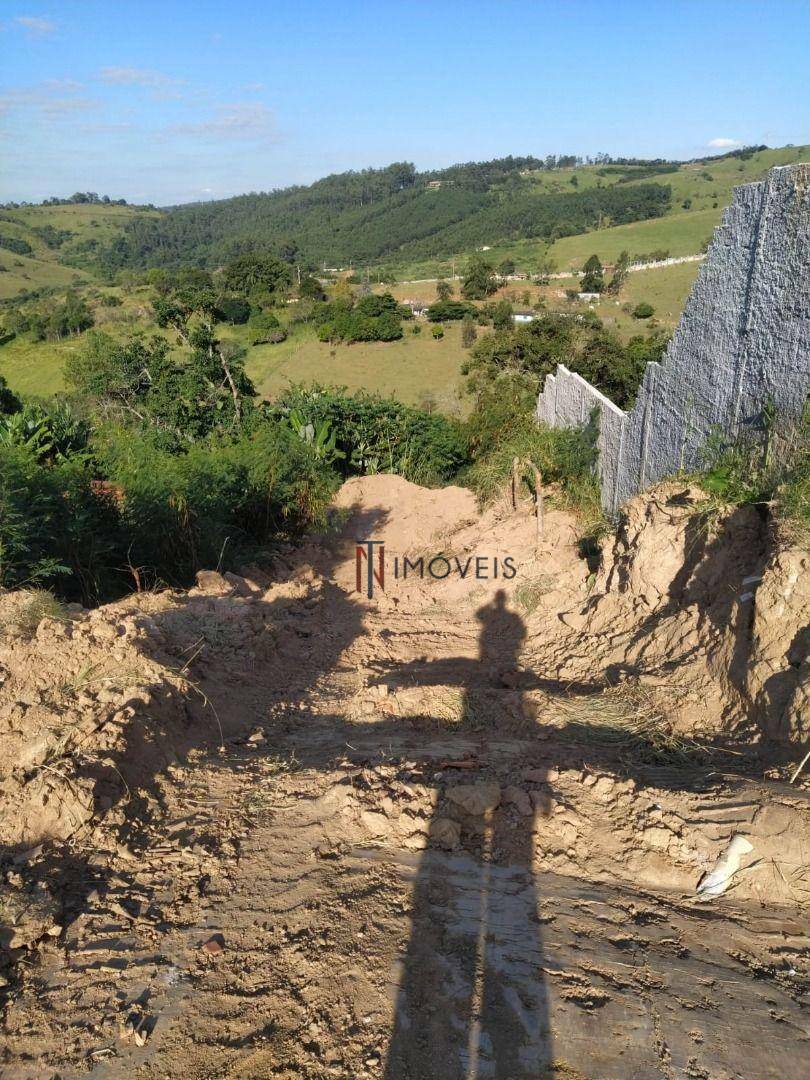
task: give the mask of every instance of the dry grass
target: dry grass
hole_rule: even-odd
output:
[[[553,591],[555,587],[555,580],[553,576],[548,574],[541,574],[537,577],[521,582],[514,591],[514,598],[528,616],[536,610],[542,597]]]
[[[4,612],[0,625],[0,634],[12,637],[32,638],[43,619],[48,618],[64,622],[67,616],[62,605],[47,589],[32,589],[20,594],[15,604]]]
[[[713,750],[693,737],[676,731],[671,721],[671,712],[689,696],[689,691],[675,687],[667,688],[665,706],[662,694],[634,682],[626,682],[593,695],[565,698],[555,702],[555,708],[565,722],[564,736],[578,742],[591,743],[617,749],[631,763],[686,764],[710,756]]]

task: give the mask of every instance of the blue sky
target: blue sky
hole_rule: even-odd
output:
[[[810,95],[807,88],[810,3],[800,0],[713,2],[709,0],[566,0],[530,2],[367,2],[324,0],[272,2],[62,2],[0,0],[0,200],[32,200],[84,190],[160,205],[308,182],[330,172],[409,159],[420,169],[511,154],[569,153],[693,157],[733,142],[810,143]]]

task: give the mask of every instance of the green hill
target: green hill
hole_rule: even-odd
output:
[[[246,250],[272,248],[290,260],[312,267],[384,266],[401,276],[438,269],[439,264],[481,248],[492,250],[494,257],[509,257],[531,271],[550,249],[561,266],[577,265],[594,250],[609,261],[625,248],[639,256],[666,249],[672,254],[692,254],[707,242],[735,185],[760,178],[773,164],[785,164],[810,156],[810,147],[742,150],[720,157],[690,162],[645,162],[604,159],[582,166],[572,159],[507,158],[420,174],[408,163],[329,176],[311,185],[171,208],[161,213],[136,212],[118,222],[123,228],[105,242],[101,234],[65,252],[65,261],[109,274],[123,268],[192,264],[213,267]]]
[[[579,165],[573,157],[551,158],[513,157],[419,173],[409,163],[332,175],[310,185],[158,210],[101,203],[0,208],[0,298],[47,286],[63,287],[92,278],[111,280],[120,270],[195,265],[214,267],[245,251],[270,248],[292,262],[311,267],[383,267],[399,277],[433,276],[476,249],[485,249],[494,263],[510,257],[522,270],[538,270],[550,252],[561,269],[579,266],[593,252],[609,263],[624,249],[633,255],[697,253],[709,240],[735,185],[760,179],[771,166],[810,158],[810,146],[740,151],[692,162],[601,160]]]
[[[41,205],[0,208],[0,299],[11,297],[22,291],[32,291],[44,288],[61,288],[90,281],[99,269],[98,253],[111,247],[136,217],[159,217],[158,212],[135,207],[100,203],[69,203],[56,205]]]

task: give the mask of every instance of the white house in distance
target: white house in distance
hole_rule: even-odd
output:
[[[513,321],[517,324],[522,324],[529,323],[535,319],[536,315],[533,311],[526,309],[518,309],[513,312]]]

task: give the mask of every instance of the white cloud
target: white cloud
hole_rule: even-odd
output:
[[[14,24],[23,28],[31,36],[35,36],[40,37],[49,35],[55,32],[57,28],[56,24],[49,20],[41,17],[27,16],[17,16],[12,20]]]
[[[144,88],[155,92],[164,93],[184,84],[182,80],[153,69],[122,66],[115,67],[103,67],[99,73],[99,79],[107,85],[118,86],[132,86]]]
[[[744,144],[740,140],[728,138],[720,137],[709,140],[707,144],[708,148],[719,149],[730,149],[740,147]]]
[[[37,85],[30,87],[11,88],[0,96],[0,113],[9,113],[13,111],[28,110],[53,118],[71,113],[87,111],[98,108],[101,104],[96,99],[79,95],[83,85],[71,80],[48,80]]]
[[[264,104],[255,102],[240,102],[231,104],[223,104],[215,107],[215,115],[205,120],[175,124],[165,129],[166,135],[193,135],[217,139],[277,139],[274,114]]]

